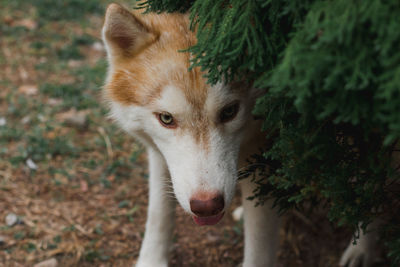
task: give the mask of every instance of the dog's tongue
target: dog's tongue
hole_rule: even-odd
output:
[[[193,221],[194,219],[195,223],[201,226],[208,225],[212,225],[216,224],[221,220],[224,215],[224,212],[223,212],[219,214],[214,216],[206,217],[201,217],[193,216]]]

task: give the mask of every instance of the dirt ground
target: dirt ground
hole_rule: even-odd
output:
[[[140,157],[136,166],[133,166],[132,177],[107,188],[97,185],[87,187],[82,184],[73,188],[62,188],[53,184],[44,176],[33,179],[23,171],[14,174],[2,187],[0,198],[0,217],[5,218],[6,214],[12,212],[21,216],[22,223],[9,228],[0,223],[2,230],[1,234],[8,238],[0,251],[0,266],[26,266],[55,256],[61,266],[127,266],[137,258],[144,230],[147,199],[147,185],[143,175],[145,171],[145,157]],[[234,222],[229,213],[217,226],[201,227],[195,225],[190,217],[177,207],[177,220],[170,260],[171,266],[238,266],[243,256],[243,240],[241,223]],[[337,266],[338,257],[346,245],[349,233],[340,229],[335,229],[321,216],[315,215],[309,218],[296,212],[292,212],[284,216],[280,232],[281,242],[279,253],[279,266]],[[231,210],[238,205],[238,197]]]
[[[74,0],[58,1],[44,0],[22,1],[0,0],[0,266],[30,266],[48,259],[56,258],[59,266],[130,266],[137,258],[144,230],[147,200],[147,170],[146,155],[142,147],[124,134],[106,117],[107,108],[101,99],[101,89],[106,69],[104,49],[100,39],[100,32],[105,5],[110,1],[78,1]],[[238,266],[243,256],[243,235],[241,222],[234,222],[229,211],[218,225],[210,227],[197,227],[190,217],[177,206],[177,220],[170,260],[171,266]],[[351,232],[328,223],[323,210],[306,215],[293,211],[284,216],[280,233],[279,266],[336,266],[341,253],[347,245]],[[16,217],[16,222],[6,224],[7,216]],[[237,197],[231,210],[240,205]]]
[[[5,218],[7,213],[12,212],[21,216],[23,222],[2,232],[8,239],[0,252],[0,266],[22,266],[56,256],[60,266],[127,266],[137,258],[144,229],[147,198],[147,185],[141,174],[144,170],[142,166],[146,164],[140,160],[133,170],[133,177],[106,189],[101,186],[93,186],[86,189],[83,185],[72,189],[63,189],[49,183],[48,179],[39,179],[29,182],[29,177],[22,172],[10,179],[8,185],[3,187],[3,192],[0,197],[1,218]],[[171,248],[171,266],[238,266],[243,256],[243,240],[241,224],[233,221],[229,213],[217,226],[199,227],[193,223],[190,217],[177,207],[177,220],[174,238],[174,244]],[[336,229],[321,215],[313,215],[311,219],[296,212],[292,212],[283,217],[283,224],[280,231],[281,241],[279,253],[279,266],[337,266],[338,257],[345,247],[350,233],[341,229]],[[232,208],[238,206],[238,198],[236,200]],[[122,197],[130,202],[120,201]],[[24,233],[21,239],[19,233]]]

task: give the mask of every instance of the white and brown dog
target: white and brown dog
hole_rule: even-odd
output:
[[[265,138],[261,132],[259,121],[254,120],[251,113],[257,95],[256,90],[237,85],[219,83],[215,85],[207,84],[204,74],[198,67],[188,71],[190,54],[178,51],[188,48],[196,43],[195,33],[190,30],[188,14],[141,14],[137,11],[129,11],[116,4],[111,4],[107,9],[103,31],[103,38],[107,51],[109,63],[108,75],[105,86],[105,95],[110,105],[112,118],[128,133],[140,140],[147,148],[150,166],[148,215],[145,235],[136,267],[156,267],[168,265],[168,251],[173,230],[175,200],[168,195],[171,184],[177,200],[184,210],[191,215],[198,225],[213,225],[221,220],[234,195],[238,176],[237,170],[245,165],[247,157],[259,151],[260,146],[264,145]],[[254,202],[246,199],[254,193],[255,185],[245,178],[240,184],[243,198],[245,238],[244,267],[256,267],[275,266],[278,240],[279,217],[271,207],[271,203],[255,207]],[[348,262],[363,254],[349,247],[348,258],[343,262]]]

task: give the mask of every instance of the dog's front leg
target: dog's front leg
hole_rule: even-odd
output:
[[[148,212],[145,233],[140,252],[139,258],[136,267],[155,267],[168,266],[168,252],[172,236],[174,221],[175,200],[170,195],[168,186],[170,177],[164,158],[159,152],[152,149],[148,149],[150,174],[149,181],[149,199]]]
[[[376,243],[379,237],[377,228],[378,229],[382,222],[381,220],[377,219],[367,226],[367,233],[361,232],[359,237],[360,238],[356,240],[356,244],[354,244],[354,240],[353,238],[345,251],[341,257],[339,265],[342,266],[355,267],[360,266],[367,267],[372,266],[377,257]]]
[[[254,194],[253,189],[254,191],[256,185],[249,179],[245,179],[241,183],[244,218],[244,229],[245,241],[244,258],[243,267],[271,267],[275,266],[277,249],[279,244],[279,231],[280,219],[276,211],[272,207],[271,201],[268,201],[262,205],[255,207],[256,201],[251,201],[246,199]]]

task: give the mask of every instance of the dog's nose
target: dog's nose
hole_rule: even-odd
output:
[[[190,206],[191,210],[196,216],[201,217],[207,217],[219,214],[223,209],[224,207],[224,199],[223,195],[219,193],[215,194],[213,194],[201,193],[194,196],[190,201]]]

